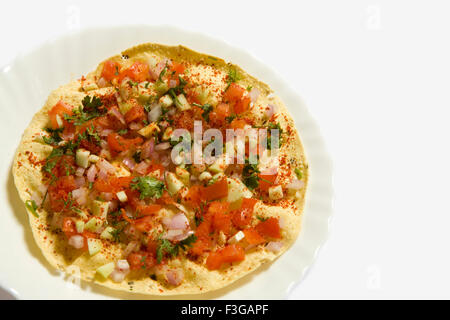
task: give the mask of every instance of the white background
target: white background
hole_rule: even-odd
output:
[[[335,205],[330,237],[304,280],[292,293],[291,299],[332,298],[450,298],[450,258],[449,254],[450,230],[450,156],[448,139],[450,135],[450,48],[449,44],[450,8],[448,1],[280,1],[128,1],[104,1],[9,1],[4,3],[0,15],[0,33],[1,37],[0,66],[5,66],[17,55],[61,34],[92,26],[123,24],[169,24],[211,35],[243,48],[279,72],[303,97],[321,128],[334,162]]]

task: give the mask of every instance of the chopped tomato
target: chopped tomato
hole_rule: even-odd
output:
[[[225,92],[223,96],[224,101],[232,102],[236,102],[240,100],[244,96],[245,90],[244,88],[239,85],[235,83],[231,83],[227,90]]]
[[[208,201],[214,200],[226,197],[228,194],[228,185],[227,180],[228,179],[224,178],[212,184],[207,186],[203,188],[202,194],[203,198]]]
[[[227,235],[230,233],[232,224],[231,223],[231,216],[227,212],[229,208],[229,202],[220,202],[216,201],[212,202],[208,208],[208,214],[212,216],[212,228],[217,232],[223,231],[222,232]]]
[[[62,189],[68,192],[72,191],[72,190],[76,189],[76,185],[74,176],[70,175],[68,176],[64,176],[58,179],[56,185],[58,189]]]
[[[223,213],[227,212],[229,208],[229,203],[227,202],[223,202],[215,201],[210,203],[208,208],[207,213],[208,214],[212,216],[218,213]]]
[[[259,182],[259,186],[260,190],[265,191],[266,191],[271,187],[273,186],[277,177],[277,174],[270,175],[264,174],[259,174],[260,181]]]
[[[271,217],[266,220],[261,222],[257,224],[255,228],[258,232],[260,234],[265,237],[276,238],[281,238],[281,235],[279,223],[279,219]]]
[[[234,111],[236,114],[240,114],[246,111],[249,107],[251,101],[250,97],[245,97],[238,101],[237,101],[234,107]]]
[[[185,195],[184,201],[191,206],[195,208],[200,206],[200,205],[202,201],[202,187],[197,185],[190,187],[189,189],[186,196]]]
[[[70,115],[74,114],[72,113],[73,106],[70,105],[65,103],[61,100],[59,102],[48,111],[49,119],[50,117],[51,127],[54,129],[60,128],[64,126],[69,123],[64,119],[64,114]]]
[[[198,239],[204,239],[209,238],[209,236],[211,232],[211,222],[210,217],[205,215],[204,217],[203,215],[203,220],[198,226],[195,232],[196,235]]]
[[[139,105],[134,105],[125,115],[125,119],[127,123],[143,121],[146,117],[145,111],[143,106]]]
[[[144,264],[145,257],[141,254],[137,253],[130,253],[127,258],[127,260],[130,266],[130,269],[133,270],[140,269]]]
[[[134,224],[135,222],[135,220],[134,220],[129,217],[128,216],[126,213],[125,209],[122,208],[121,211],[122,214],[121,215],[124,220],[131,224]]]
[[[153,240],[150,237],[147,242],[147,252],[151,253],[154,256],[156,256],[158,246],[158,242]]]
[[[153,227],[153,217],[149,216],[145,216],[145,217],[138,219],[134,220],[134,225],[136,228],[138,230],[142,232],[146,232],[150,231]]]
[[[97,179],[94,183],[94,189],[95,189],[100,192],[116,193],[125,189],[129,188],[129,186],[133,177],[129,176],[125,177],[109,177],[106,179]]]
[[[109,60],[104,63],[103,68],[101,75],[106,81],[110,81],[119,76],[119,71],[120,67],[119,63]]]
[[[243,231],[245,235],[245,240],[251,245],[257,245],[262,243],[266,241],[265,240],[255,229],[251,228],[250,229],[246,229]]]
[[[200,256],[209,249],[210,245],[210,240],[208,239],[197,239],[197,240],[192,246],[190,250],[191,255]]]
[[[252,220],[254,207],[257,201],[256,199],[246,198],[245,197],[242,201],[241,208],[232,212],[231,217],[233,224],[238,228],[242,228],[250,224]]]
[[[67,204],[69,203],[69,193],[76,188],[75,180],[73,176],[69,175],[70,176],[63,176],[58,179],[54,184],[49,186],[48,191],[50,206],[53,211],[58,212],[62,211],[68,208]]]
[[[67,238],[69,238],[77,233],[76,228],[75,221],[72,219],[67,217],[63,219],[62,228],[62,230],[65,234]]]
[[[55,167],[51,170],[51,174],[56,177],[57,177],[67,176],[68,172],[69,174],[75,172],[75,161],[74,157],[66,155],[59,157],[59,159],[54,159],[57,160]]]
[[[216,232],[222,232],[226,235],[229,235],[231,231],[231,225],[232,227],[231,219],[231,215],[223,212],[217,212],[214,216],[213,223],[213,227]]]
[[[151,204],[149,205],[141,205],[137,207],[137,213],[140,215],[145,215],[145,216],[154,214],[162,208],[162,206],[157,204]]]
[[[146,80],[149,76],[149,68],[148,64],[140,62],[135,62],[132,66],[122,72],[120,76],[120,82],[123,78],[128,77],[134,81],[138,82],[142,82]]]
[[[243,261],[245,258],[245,254],[244,249],[240,246],[236,244],[232,244],[225,247],[214,252],[210,253],[207,259],[206,264],[209,270],[215,270],[219,269],[225,263],[229,263]]]
[[[161,197],[155,201],[158,204],[162,204],[162,205],[166,204],[170,204],[174,203],[174,200],[172,196],[171,197],[167,191],[164,191]]]
[[[165,167],[163,165],[155,163],[153,163],[149,166],[148,171],[148,173],[154,172],[159,170],[161,174],[163,174],[165,170]]]
[[[220,103],[215,109],[216,116],[217,120],[221,121],[225,121],[226,117],[228,117],[232,114],[231,113],[230,105],[225,103]]]
[[[184,65],[179,63],[173,62],[171,68],[172,71],[174,71],[176,76],[180,75],[178,74],[183,74],[185,70],[185,66]]]
[[[247,124],[247,122],[245,120],[241,119],[232,119],[234,120],[230,123],[230,127],[233,129],[243,129]]]
[[[113,132],[108,135],[107,140],[109,146],[112,150],[116,152],[120,152],[125,151],[133,147],[142,143],[143,139],[139,137],[137,138],[131,139],[127,139],[121,136],[117,133]]]
[[[85,231],[81,234],[84,238],[84,242],[83,251],[88,251],[88,239],[91,238],[97,238],[97,234],[87,231]]]

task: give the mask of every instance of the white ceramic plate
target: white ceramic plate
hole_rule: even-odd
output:
[[[238,64],[251,74],[269,84],[283,100],[294,118],[306,151],[306,155],[310,165],[310,181],[307,193],[307,201],[304,213],[302,230],[295,244],[282,256],[274,262],[247,276],[226,288],[206,295],[177,297],[181,298],[268,299],[284,299],[299,282],[313,262],[320,247],[327,238],[332,207],[331,161],[326,151],[317,125],[312,118],[301,98],[275,72],[241,49],[235,48],[222,41],[203,35],[165,26],[128,26],[84,30],[46,43],[32,52],[21,56],[0,71],[0,132],[2,151],[0,162],[0,177],[3,182],[0,187],[1,207],[0,230],[0,285],[18,298],[29,299],[92,299],[115,298],[139,299],[148,297],[134,294],[117,292],[83,281],[80,286],[74,285],[61,273],[55,270],[47,263],[33,239],[25,209],[18,196],[11,173],[13,156],[22,134],[34,114],[41,108],[50,92],[59,86],[93,70],[99,62],[125,49],[141,43],[152,42],[174,45],[182,44],[195,50],[220,57]]]

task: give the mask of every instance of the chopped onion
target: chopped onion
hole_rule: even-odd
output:
[[[158,79],[159,76],[162,71],[166,65],[167,63],[168,65],[170,64],[170,60],[166,58],[165,58],[157,64],[155,68],[152,70],[151,71],[151,76],[153,77],[153,81],[154,80]]]
[[[134,171],[142,175],[146,174],[147,172],[148,167],[149,169],[149,164],[144,161],[143,161],[134,167]]]
[[[132,159],[127,157],[125,158],[124,158],[122,162],[131,170],[133,170],[133,169],[136,165],[135,161]]]
[[[175,269],[170,269],[166,271],[165,276],[169,284],[176,286],[180,285],[184,278],[184,273],[182,269],[177,269],[179,268]]]
[[[174,241],[176,237],[183,235],[184,231],[179,229],[175,230],[171,229],[167,231],[167,233],[162,237],[165,239]]]
[[[169,81],[169,88],[173,88],[177,86],[177,81],[172,79],[172,80]]]
[[[75,136],[73,132],[65,132],[63,131],[62,135],[61,133],[61,138],[66,141],[73,139],[74,137]]]
[[[106,171],[102,169],[98,172],[98,179],[102,180],[106,179],[108,175]]]
[[[125,279],[126,275],[125,273],[117,270],[113,270],[113,271],[109,276],[113,282],[119,283],[123,281]]]
[[[265,114],[267,118],[271,118],[273,114],[277,112],[277,108],[276,106],[272,104],[268,104],[267,108],[266,109]]]
[[[56,213],[54,213],[51,220],[51,226],[55,228],[61,229],[62,227],[64,217],[60,214]]]
[[[129,128],[134,131],[135,131],[139,130],[143,128],[143,125],[140,123],[132,122],[129,124]]]
[[[303,188],[304,184],[303,180],[293,179],[294,180],[287,185],[286,186],[287,188],[293,190],[299,190]]]
[[[285,225],[286,225],[285,220],[283,217],[280,217],[278,221],[279,223],[279,227],[282,229],[284,229]]]
[[[123,115],[118,109],[116,106],[114,106],[109,109],[109,113],[111,114],[123,124],[126,125],[126,123],[125,119]]]
[[[108,210],[108,212],[115,212],[118,208],[118,202],[119,204],[118,200],[112,200],[109,205]]]
[[[97,81],[97,84],[100,89],[101,88],[106,87],[108,84],[106,80],[102,77]]]
[[[96,163],[99,169],[111,174],[115,173],[116,169],[114,166],[104,159],[102,159]]]
[[[81,187],[85,185],[85,179],[82,175],[81,177],[76,177],[75,179],[75,183],[76,187],[80,188]]]
[[[165,155],[162,157],[161,158],[161,165],[165,166],[163,167],[168,167],[170,165],[171,161],[169,156]]]
[[[126,257],[131,253],[137,251],[139,248],[139,242],[137,241],[133,241],[129,242],[123,253],[123,256]]]
[[[86,174],[88,182],[94,182],[98,171],[96,166],[95,165],[91,165],[89,169],[88,169]]]
[[[68,243],[70,245],[77,249],[80,249],[84,247],[84,237],[80,235],[74,235],[69,238]]]
[[[79,177],[82,177],[85,171],[85,168],[79,167],[78,167],[75,172],[75,175]]]
[[[31,200],[33,200],[39,208],[40,205],[41,206],[43,199],[41,195],[40,195],[38,191],[34,191],[31,196]]]
[[[144,143],[142,147],[141,154],[141,160],[149,158],[152,153],[154,150],[154,145],[155,143],[153,138]]]
[[[118,260],[116,263],[116,269],[122,272],[126,272],[130,270],[130,267],[128,261],[123,259],[124,260]]]
[[[82,206],[86,204],[87,203],[87,199],[88,191],[87,189],[83,187],[84,188],[79,188],[72,191],[72,195],[74,199],[77,203],[78,204]]]
[[[111,201],[113,198],[113,194],[111,193],[106,192],[102,192],[101,195],[102,198],[107,201]]]
[[[186,216],[182,213],[179,213],[175,215],[169,220],[163,219],[163,223],[167,229],[171,230],[175,229],[182,230],[186,230],[189,226],[189,221]]]
[[[164,142],[159,144],[158,144],[153,148],[157,151],[159,151],[166,150],[170,148],[170,143],[168,142]]]
[[[181,234],[178,236],[174,237],[173,241],[180,241],[184,240],[193,234],[194,234],[194,231],[193,231],[189,230],[191,231],[186,231]]]
[[[272,241],[267,244],[266,249],[275,253],[279,252],[283,246],[283,242],[277,241]]]
[[[153,105],[151,110],[148,114],[148,118],[149,122],[153,122],[157,121],[162,114],[162,109],[160,103]]]
[[[105,129],[101,130],[99,134],[101,135],[99,136],[105,137],[114,132],[112,129]]]
[[[257,88],[253,88],[249,93],[249,97],[250,96],[252,102],[256,102],[256,101],[258,98],[260,94],[260,92]]]

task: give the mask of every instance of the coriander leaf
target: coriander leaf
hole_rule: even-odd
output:
[[[82,105],[77,108],[73,109],[72,115],[64,114],[64,119],[78,126],[81,125],[90,120],[98,117],[106,113],[107,109],[105,108],[99,108],[103,106],[100,98],[93,96],[92,98],[89,96],[85,96],[82,101]]]
[[[296,167],[294,171],[298,179],[301,180],[303,176],[303,173],[301,169],[297,168]]]
[[[164,189],[165,188],[164,183],[157,179],[152,177],[146,176],[137,177],[132,180],[131,187],[132,190],[138,190],[140,193],[140,199],[143,199],[153,197],[157,199],[161,197]]]
[[[270,218],[263,217],[259,215],[257,215],[256,218],[262,222],[263,222],[269,219]]]
[[[193,247],[191,246],[196,242],[197,238],[193,233],[192,235],[191,235],[185,239],[181,241],[177,244],[181,249],[185,250],[189,247]]]
[[[225,91],[228,89],[232,82],[233,83],[237,82],[242,79],[241,78],[241,77],[235,68],[230,68],[228,72],[227,85]]]
[[[225,118],[228,123],[230,123],[238,116],[236,115],[232,115],[230,116],[229,116]]]
[[[37,214],[36,210],[38,207],[35,201],[33,200],[27,200],[25,203],[26,208],[31,211],[31,212],[35,217],[39,217],[38,212]]]
[[[64,128],[53,129],[51,128],[45,128],[44,130],[50,134],[50,137],[48,137],[44,136],[43,139],[46,144],[52,145],[56,145],[63,140],[60,136],[60,133],[62,133],[64,129]]]
[[[207,122],[209,122],[209,115],[210,113],[213,109],[212,105],[208,104],[201,105],[196,103],[193,103],[194,106],[200,107],[203,111],[202,115],[203,119]]]
[[[141,151],[137,151],[132,155],[134,156],[132,156],[135,162],[138,163],[140,162],[141,156]]]
[[[260,172],[257,166],[257,164],[252,164],[246,163],[244,166],[242,173],[243,181],[246,186],[251,190],[256,189],[259,185],[259,181],[260,179],[258,175]]]
[[[156,251],[157,261],[158,265],[162,260],[165,255],[176,256],[178,253],[178,247],[171,243],[169,240],[165,239],[161,239]]]

